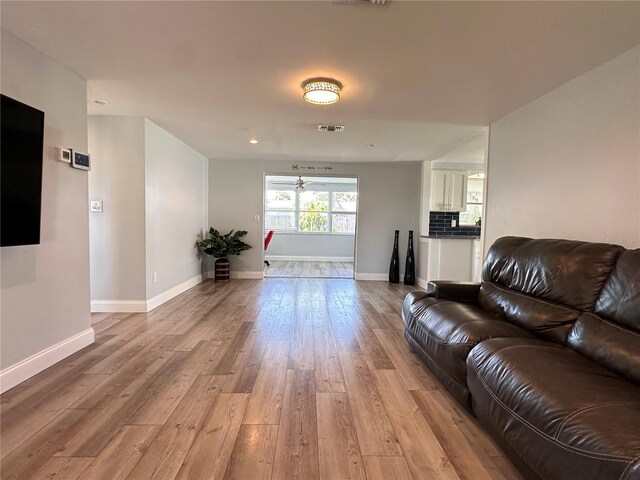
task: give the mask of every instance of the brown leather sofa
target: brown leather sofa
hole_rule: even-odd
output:
[[[615,245],[559,240],[505,237],[494,242],[484,263],[482,284],[430,281],[426,292],[414,292],[408,295],[403,306],[406,340],[455,398],[473,412],[527,478],[563,480],[570,479],[640,479],[640,250],[627,250]]]

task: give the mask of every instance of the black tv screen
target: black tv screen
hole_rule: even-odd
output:
[[[40,244],[40,238],[44,121],[44,112],[19,102],[1,94],[0,115],[0,246],[10,246]]]

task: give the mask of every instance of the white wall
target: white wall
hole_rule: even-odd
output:
[[[430,161],[423,161],[421,164],[421,187],[420,210],[420,236],[428,237],[429,229],[429,224],[431,196],[431,178],[432,170]]]
[[[276,232],[273,237],[267,252],[267,257],[272,256],[322,257],[340,257],[347,261],[354,258],[355,236],[351,235],[320,234],[316,233],[311,234],[299,233],[280,233]]]
[[[145,124],[143,117],[107,116],[90,116],[89,121],[89,150],[92,156],[92,169],[89,173],[89,190],[91,199],[103,201],[103,212],[90,212],[91,290],[91,301],[123,301],[144,300],[146,295],[145,262],[145,193],[144,189],[145,175],[144,154],[145,150],[144,135]]]
[[[408,230],[413,229],[418,234],[420,198],[421,166],[419,162],[397,162],[393,163],[341,163],[325,164],[332,167],[331,174],[340,175],[357,175],[359,192],[358,228],[356,273],[363,274],[386,276],[392,249],[394,229],[401,229],[400,246],[401,265],[404,266]],[[246,242],[255,247],[236,257],[231,257],[233,272],[262,272],[262,247],[264,239],[261,222],[253,222],[253,216],[259,214],[262,218],[263,208],[263,189],[264,173],[294,173],[289,162],[246,160],[229,161],[212,159],[209,168],[209,222],[224,233],[232,228],[248,230]],[[415,249],[419,248],[416,240]]]
[[[428,281],[429,260],[430,252],[429,245],[430,247],[430,240],[424,236],[420,236],[418,240],[419,248],[419,254],[418,259],[416,263],[417,267],[417,278],[416,283],[425,289]]]
[[[146,217],[146,239],[147,285],[146,298],[150,300],[159,295],[189,281],[196,282],[201,275],[201,263],[195,243],[202,239],[206,230],[208,206],[208,159],[151,121],[145,119]],[[156,272],[157,282],[152,281],[153,272]]]
[[[7,388],[93,341],[89,305],[89,242],[87,173],[54,160],[55,145],[67,146],[83,151],[87,151],[87,124],[86,81],[11,34],[1,30],[1,92],[45,112],[45,124],[42,199],[41,244],[30,246],[7,247],[1,248],[1,332],[1,346],[2,390]],[[7,369],[31,356],[80,334],[75,340],[19,367]]]
[[[491,125],[488,173],[485,249],[499,237],[505,235],[563,238],[617,243],[627,247],[638,248],[640,243],[640,48],[636,47],[622,55],[576,78]]]
[[[207,224],[208,194],[208,160],[183,142],[151,121],[142,117],[101,116],[91,117],[89,132],[90,146],[95,168],[91,173],[90,192],[92,199],[103,200],[103,212],[91,214],[92,306],[94,311],[148,311],[199,282],[202,277],[202,268],[196,244],[202,238]]]

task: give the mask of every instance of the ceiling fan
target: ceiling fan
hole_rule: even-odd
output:
[[[319,183],[311,181],[307,181],[303,180],[301,176],[298,176],[297,180],[293,183],[297,191],[301,192],[305,190],[305,186],[311,185],[312,184],[321,185],[321,186],[326,184],[322,183]],[[273,182],[274,185],[291,185],[291,182]]]

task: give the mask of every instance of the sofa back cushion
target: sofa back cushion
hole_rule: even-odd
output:
[[[636,331],[640,331],[640,249],[624,251],[620,256],[612,273],[605,284],[596,302],[595,313],[628,327]]]
[[[565,342],[569,330],[580,314],[579,310],[502,287],[492,282],[484,282],[480,288],[479,302],[481,307],[493,315],[503,318],[547,340],[561,343]]]
[[[593,311],[595,303],[623,248],[615,245],[564,240],[544,239],[533,239],[522,237],[504,237],[497,240],[489,251],[483,267],[483,283],[479,296],[480,305],[485,309],[510,321],[548,340],[564,342],[571,327],[582,311]]]
[[[595,313],[586,313],[581,316],[571,330],[567,341],[568,345],[586,356],[636,383],[640,383],[640,249],[624,251],[620,256],[614,270],[604,286],[595,306]]]

